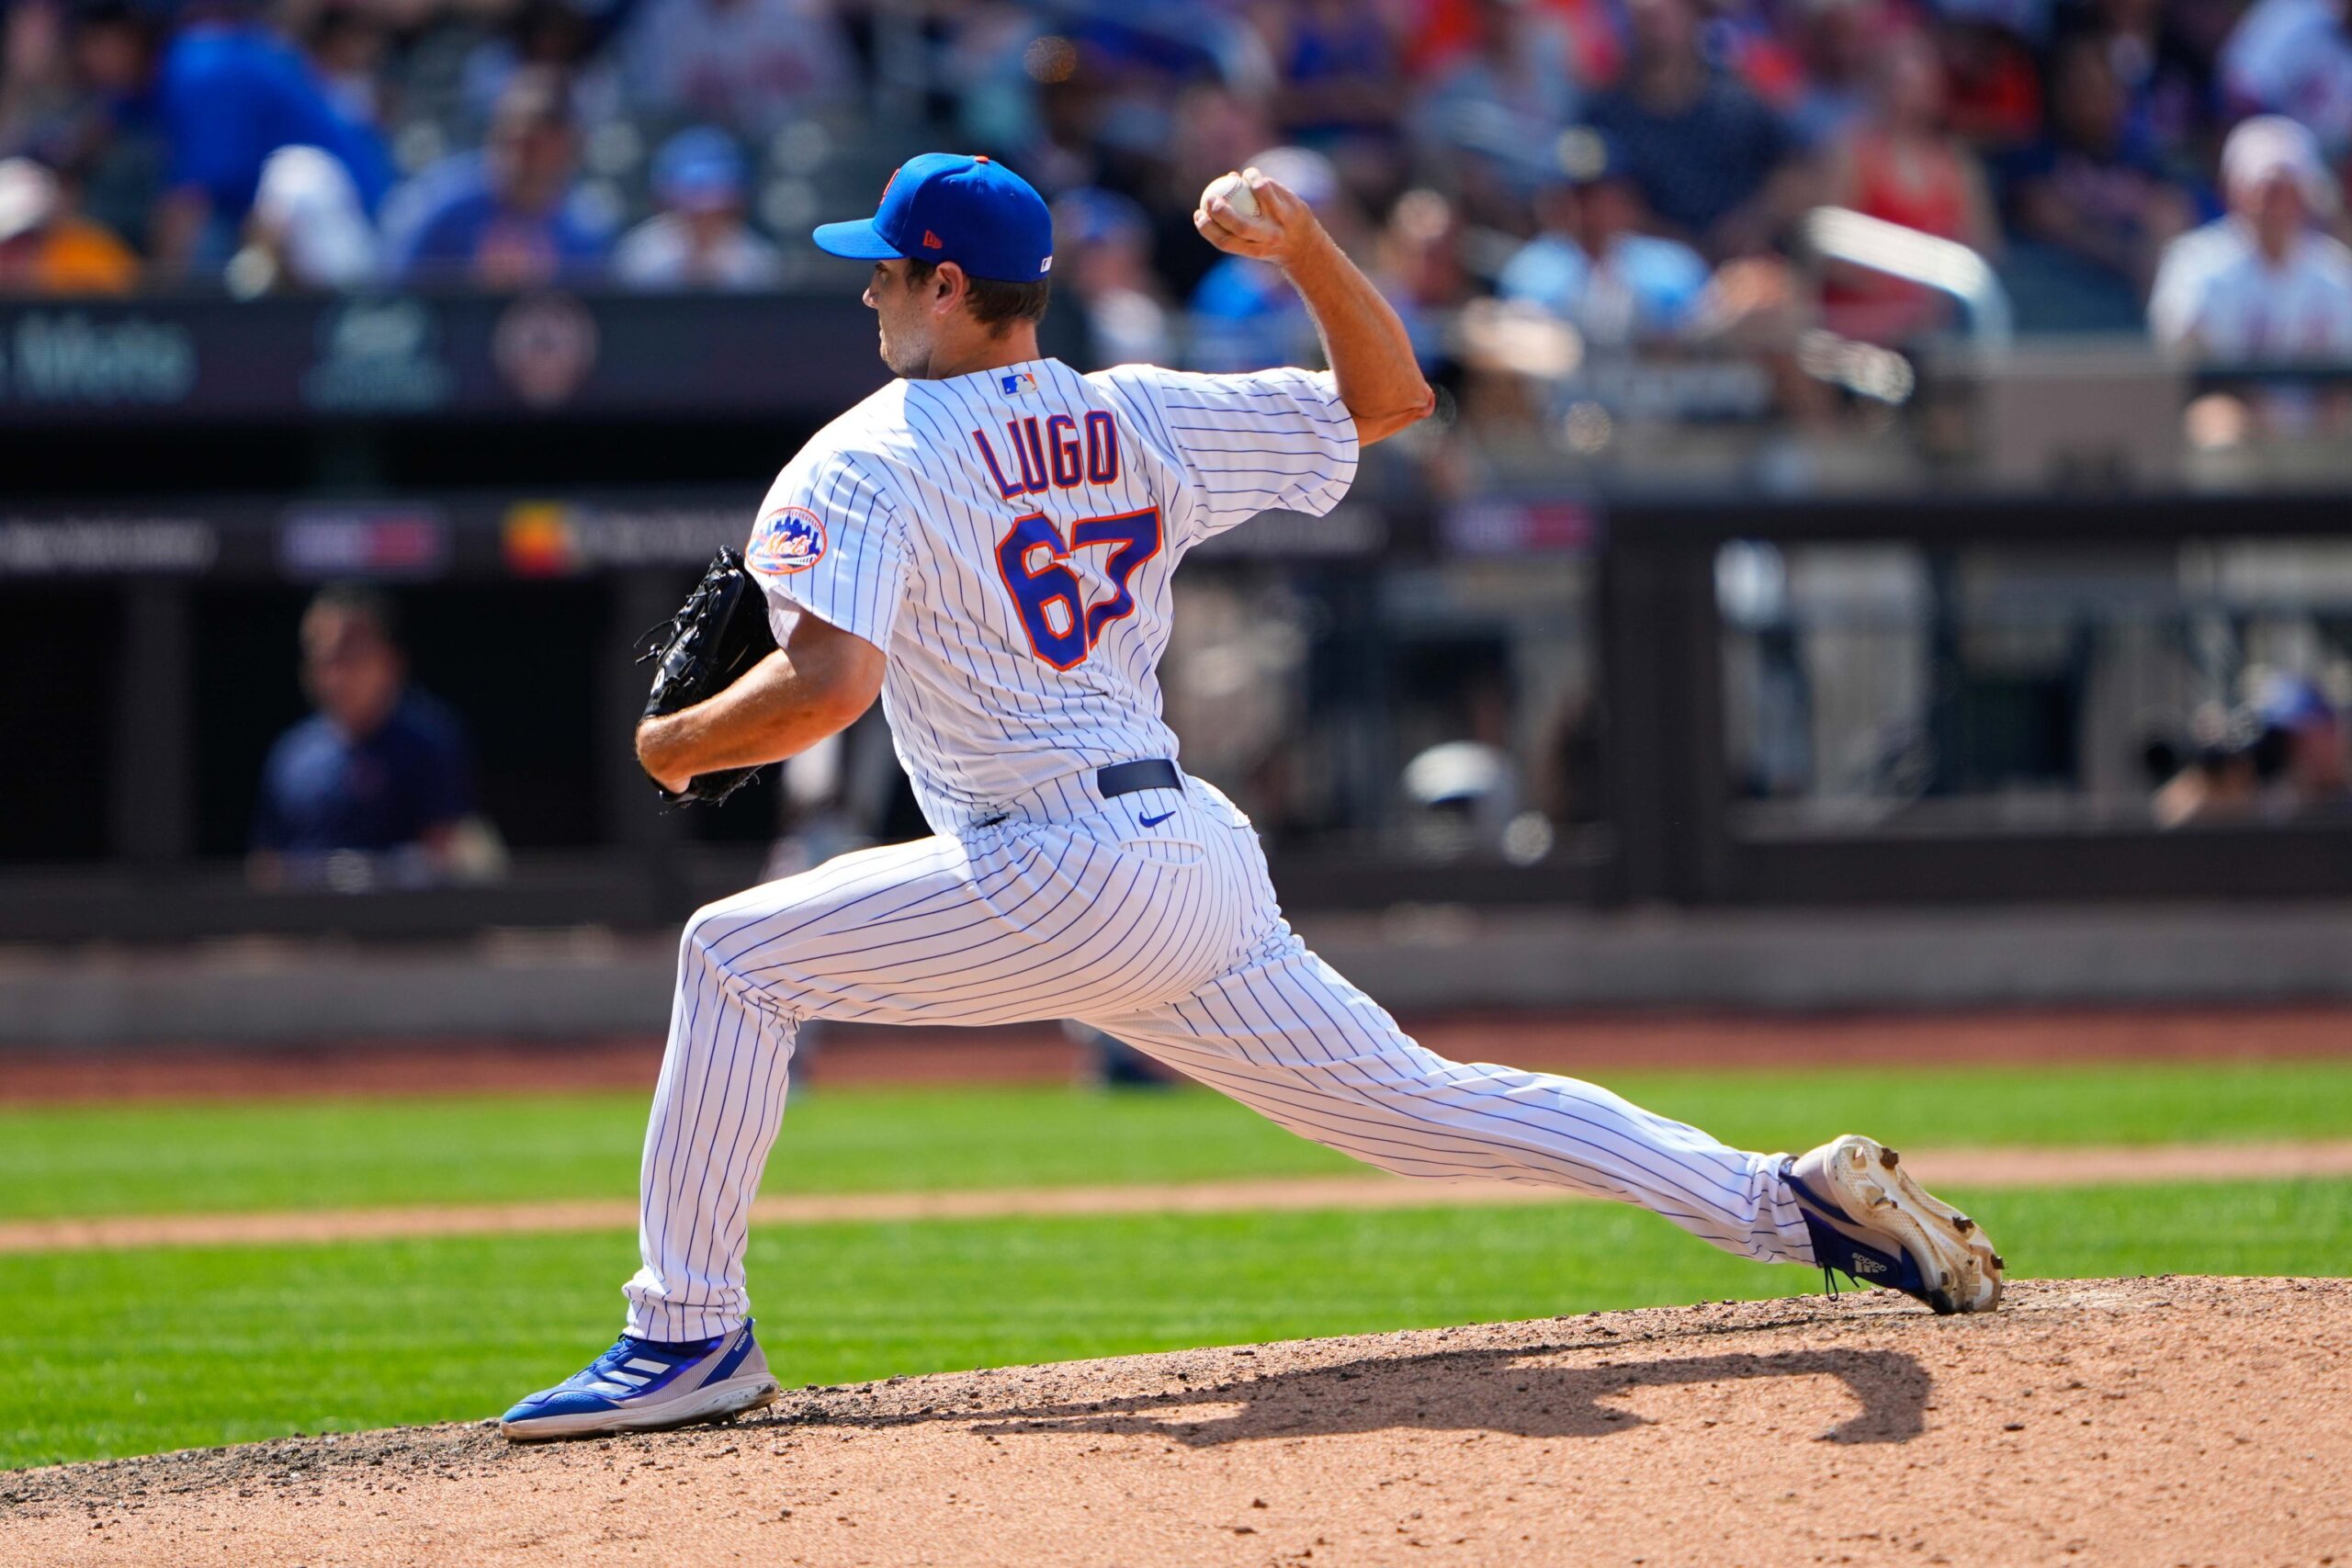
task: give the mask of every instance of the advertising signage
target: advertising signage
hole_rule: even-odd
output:
[[[546,291],[514,296],[400,294],[234,300],[220,298],[0,302],[0,427],[68,424],[489,418],[724,416],[827,419],[883,383],[872,315],[853,297],[645,296]]]

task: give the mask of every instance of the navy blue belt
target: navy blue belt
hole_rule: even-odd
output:
[[[1177,789],[1181,787],[1181,775],[1173,761],[1163,759],[1148,759],[1119,763],[1100,768],[1095,775],[1099,794],[1105,799],[1152,789]]]

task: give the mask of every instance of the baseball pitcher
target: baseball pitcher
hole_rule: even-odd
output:
[[[811,439],[774,481],[741,558],[717,565],[777,645],[747,658],[692,647],[692,626],[663,659],[664,680],[718,670],[728,682],[691,703],[662,688],[636,740],[646,772],[673,796],[796,753],[850,725],[878,697],[934,837],[857,852],[701,908],[684,930],[671,1029],[641,1164],[641,1269],[627,1283],[627,1332],[579,1374],[514,1406],[501,1425],[515,1439],[667,1427],[764,1405],[779,1387],[753,1337],[744,1272],[748,1216],[784,1110],[796,1035],[809,1019],[967,1026],[1073,1017],[1102,1029],[1303,1135],[1406,1177],[1519,1180],[1639,1204],[1729,1252],[1840,1270],[1950,1312],[1989,1311],[2000,1299],[2002,1261],[1972,1221],[1923,1191],[1879,1144],[1848,1134],[1799,1157],[1739,1150],[1575,1078],[1444,1059],[1411,1041],[1373,999],[1307,950],[1283,919],[1251,823],[1222,793],[1182,772],[1155,675],[1170,630],[1171,578],[1193,546],[1270,508],[1324,514],[1347,493],[1362,451],[1430,414],[1434,402],[1396,316],[1295,195],[1252,170],[1212,186],[1193,221],[1210,244],[1279,266],[1314,317],[1330,368],[1211,377],[1135,365],[1083,376],[1036,350],[1052,262],[1048,209],[1024,180],[989,158],[928,153],[900,167],[872,218],[817,228],[820,249],[873,264],[865,293],[894,380]]]

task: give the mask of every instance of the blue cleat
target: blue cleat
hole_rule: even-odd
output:
[[[1794,1159],[1783,1174],[1806,1222],[1816,1259],[1826,1273],[1833,1268],[1854,1280],[1899,1291],[1944,1314],[1994,1311],[2001,1298],[2004,1261],[1972,1218],[1928,1194],[1900,1168],[1898,1154],[1866,1137],[1848,1134]]]
[[[735,1331],[710,1340],[666,1345],[625,1335],[584,1370],[557,1386],[531,1395],[508,1411],[500,1421],[501,1433],[514,1440],[529,1440],[627,1431],[663,1429],[702,1421],[726,1419],[773,1402],[780,1392],[747,1321]]]

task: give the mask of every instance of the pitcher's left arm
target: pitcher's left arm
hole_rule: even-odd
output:
[[[785,642],[721,692],[692,706],[641,721],[635,735],[638,757],[650,776],[673,792],[683,791],[695,775],[744,767],[756,767],[793,756],[851,725],[869,708],[881,689],[886,658],[873,644],[804,610]]]

